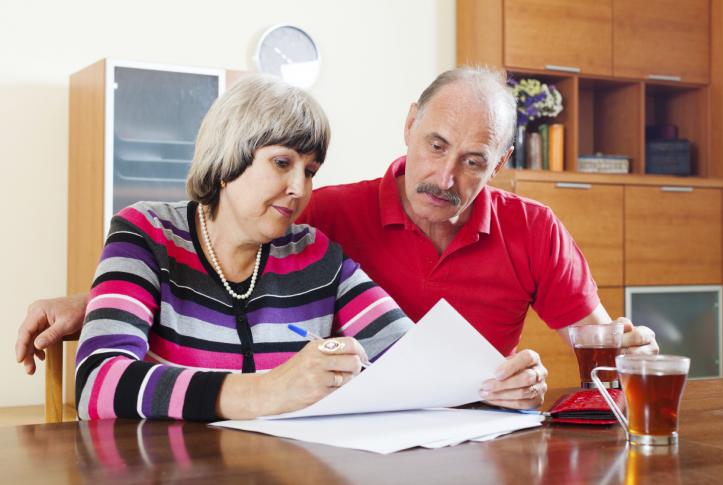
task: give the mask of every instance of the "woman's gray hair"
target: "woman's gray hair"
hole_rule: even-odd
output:
[[[423,91],[417,102],[417,117],[421,117],[425,107],[433,96],[444,86],[457,82],[465,82],[475,90],[481,100],[485,100],[491,108],[495,121],[498,141],[501,149],[503,150],[512,145],[516,126],[517,104],[511,89],[507,84],[507,74],[505,70],[487,67],[474,67],[464,66],[443,72]]]
[[[326,115],[318,103],[306,92],[269,75],[247,74],[215,101],[204,118],[197,136],[194,157],[186,181],[186,189],[190,199],[209,206],[211,216],[215,217],[219,201],[221,182],[230,182],[239,177],[252,162],[257,149],[271,145],[280,145],[293,149],[301,154],[314,154],[317,162],[324,162],[330,138],[330,128]]]

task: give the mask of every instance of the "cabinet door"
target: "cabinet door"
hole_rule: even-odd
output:
[[[662,285],[717,284],[721,283],[721,190],[709,189],[673,187],[625,187],[625,285]]]
[[[641,78],[671,77],[688,82],[707,83],[709,78],[709,0],[687,0],[683,2],[676,0],[613,0],[613,75]]]
[[[548,205],[567,228],[584,254],[594,277],[599,286],[623,286],[623,190],[622,186],[541,182],[530,182],[520,181],[517,185],[516,193]]]
[[[113,173],[112,186],[105,188],[112,196],[112,207],[106,207],[106,233],[111,215],[140,200],[174,201],[186,199],[185,181],[194,153],[195,139],[202,121],[211,105],[220,94],[220,70],[217,74],[173,71],[163,68],[151,69],[116,64],[113,69],[113,108],[112,129]]]
[[[611,0],[505,0],[504,5],[504,62],[507,67],[518,68],[547,69],[567,68],[584,73],[609,75],[611,71],[612,57],[611,21],[612,11]]]
[[[572,349],[561,337],[558,332],[550,329],[531,308],[527,316],[520,342],[517,349],[532,349],[539,353],[543,364],[548,370],[549,374],[547,380],[548,388],[579,387],[580,383],[579,373],[576,358]],[[615,288],[599,288],[598,293],[602,302],[611,318],[616,318],[624,315],[624,290],[620,287]]]

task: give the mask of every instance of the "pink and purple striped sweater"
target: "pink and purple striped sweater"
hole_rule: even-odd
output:
[[[351,336],[359,340],[372,360],[381,354],[413,325],[384,290],[371,281],[355,262],[344,256],[341,247],[308,225],[291,225],[286,235],[263,246],[261,265],[255,289],[247,301],[233,301],[203,254],[195,226],[196,202],[140,202],[119,212],[112,220],[110,231],[94,279],[76,359],[76,402],[80,419],[96,419],[120,417],[216,420],[215,405],[224,377],[229,372],[253,372],[271,369],[286,361],[308,342],[288,330],[287,323],[294,323],[322,336]],[[249,280],[233,285],[236,292],[246,292]]]

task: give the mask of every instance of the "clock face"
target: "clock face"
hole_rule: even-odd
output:
[[[259,69],[263,72],[275,75],[280,77],[290,84],[304,88],[310,87],[318,76],[320,57],[317,47],[310,35],[300,28],[289,25],[283,25],[270,28],[260,39],[256,57]]]

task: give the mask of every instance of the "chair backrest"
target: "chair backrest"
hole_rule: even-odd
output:
[[[64,341],[77,341],[80,334],[76,334],[65,336],[62,341],[51,346],[46,349],[45,364],[45,421],[48,423],[63,422],[63,408],[64,404],[63,395],[63,365]]]

